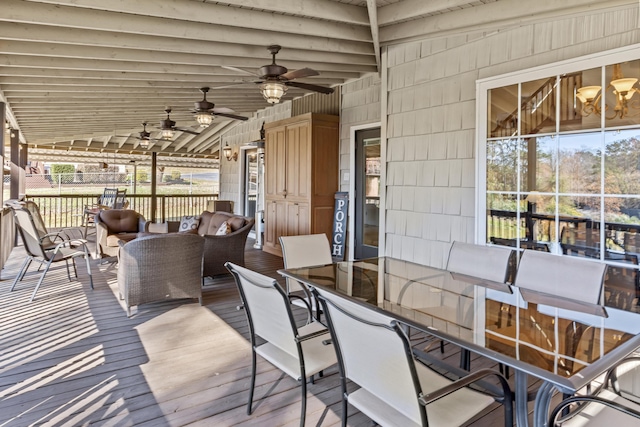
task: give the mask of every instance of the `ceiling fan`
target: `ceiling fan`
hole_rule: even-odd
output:
[[[326,94],[331,94],[335,89],[317,85],[292,81],[295,79],[319,75],[318,71],[308,68],[302,68],[297,70],[291,71],[284,67],[276,64],[276,55],[282,47],[278,45],[271,45],[267,47],[272,56],[272,63],[259,68],[257,73],[234,67],[228,66],[223,66],[223,68],[240,72],[254,76],[259,78],[260,80],[252,82],[260,85],[261,91],[265,99],[272,104],[278,103],[286,91],[288,87],[294,87]],[[215,89],[223,88],[222,86]]]
[[[208,127],[216,116],[222,116],[237,120],[247,120],[249,119],[246,117],[233,114],[234,110],[222,107],[214,108],[216,104],[207,101],[206,96],[210,88],[208,87],[203,87],[199,89],[203,94],[203,100],[194,103],[195,107],[192,111],[195,115],[195,117],[201,127]]]
[[[192,130],[191,129],[176,127],[176,122],[170,119],[171,107],[166,107],[164,111],[165,111],[167,115],[166,119],[161,120],[159,129],[162,131],[162,139],[167,140],[171,140],[175,133],[175,131],[183,132],[195,135],[198,135],[199,133]]]
[[[143,130],[139,132],[138,136],[134,136],[139,142],[140,147],[145,149],[148,148],[150,141],[161,141],[160,139],[152,138],[150,133],[146,129],[147,123],[143,121]],[[117,137],[129,138],[131,135],[114,135]]]

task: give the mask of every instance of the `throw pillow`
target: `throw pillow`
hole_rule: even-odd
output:
[[[226,221],[224,221],[219,227],[215,235],[218,236],[225,235],[231,233],[231,228],[230,224]]]
[[[185,216],[181,218],[181,220],[179,230],[181,232],[188,232],[192,230],[196,230],[198,228],[199,222],[199,217],[197,216]]]

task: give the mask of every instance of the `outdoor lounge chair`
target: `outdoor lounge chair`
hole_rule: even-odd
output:
[[[73,239],[61,233],[43,234],[44,226],[38,212],[38,221],[34,220],[34,214],[29,208],[14,206],[15,220],[27,254],[19,272],[16,276],[10,290],[14,290],[17,283],[23,279],[31,263],[36,261],[45,267],[35,288],[30,300],[33,301],[52,263],[64,261],[66,265],[68,279],[72,281],[69,266],[69,260],[72,261],[75,276],[77,277],[75,258],[84,256],[91,289],[93,289],[89,252],[85,240],[79,239]],[[40,224],[39,228],[36,223]]]

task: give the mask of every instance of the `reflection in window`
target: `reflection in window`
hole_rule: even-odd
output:
[[[494,244],[549,251],[559,254],[599,259],[611,264],[605,283],[608,304],[626,309],[639,306],[640,282],[638,275],[638,258],[640,254],[640,92],[638,81],[640,74],[640,60],[634,60],[489,89],[488,100],[486,147],[486,241]]]

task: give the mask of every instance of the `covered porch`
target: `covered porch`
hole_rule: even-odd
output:
[[[141,305],[130,319],[117,296],[116,265],[91,261],[95,290],[89,288],[83,263],[78,263],[79,280],[68,281],[63,265],[51,268],[35,302],[27,303],[36,279],[36,272],[29,273],[12,293],[9,288],[24,256],[23,247],[15,247],[2,273],[2,334],[0,340],[2,354],[0,410],[6,427],[30,425],[209,426],[251,425],[294,426],[299,424],[300,391],[297,383],[264,360],[258,359],[255,411],[251,416],[246,415],[251,354],[245,313],[237,310],[240,299],[231,275],[207,280],[203,293],[203,307],[187,299]],[[340,393],[338,372],[335,366],[308,388],[307,425],[327,426],[340,425]],[[246,254],[246,267],[273,277],[279,277],[275,271],[283,266],[281,258],[252,248],[253,240],[248,240]],[[502,409],[496,404],[469,425],[492,426],[502,422]],[[447,344],[442,355],[437,344],[428,350],[431,355],[456,365],[459,359],[459,347]],[[348,422],[350,426],[373,425],[373,421],[351,408]],[[474,368],[497,367],[493,361],[477,358],[472,361]],[[424,336],[414,335],[415,343],[423,347]]]

